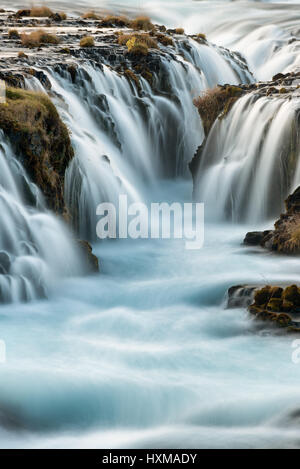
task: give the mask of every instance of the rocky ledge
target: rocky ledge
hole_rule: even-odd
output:
[[[300,98],[300,72],[294,72],[285,74],[278,74],[273,77],[271,81],[254,83],[236,86],[228,85],[218,86],[205,92],[193,101],[198,110],[202,120],[206,136],[207,136],[213,124],[217,118],[222,119],[229,111],[235,102],[243,96],[247,94],[252,93],[255,99],[266,97],[270,99],[281,96],[289,100],[296,97]]]
[[[91,12],[87,13],[80,18],[68,17],[62,13],[44,12],[46,16],[32,17],[37,11],[23,10],[17,13],[4,11],[0,12],[0,41],[1,45],[0,62],[0,69],[4,74],[6,70],[13,72],[13,76],[28,73],[30,66],[42,65],[53,66],[61,63],[73,68],[70,72],[75,76],[77,65],[80,61],[88,59],[98,66],[105,64],[114,68],[114,70],[125,75],[128,80],[139,88],[139,81],[142,76],[153,86],[153,74],[159,70],[162,57],[175,59],[175,53],[183,56],[182,49],[189,48],[187,38],[191,37],[202,45],[207,43],[205,35],[201,34],[190,36],[185,35],[183,28],[169,29],[163,26],[154,24],[146,17],[141,17],[130,19],[123,16],[105,16],[101,17]],[[6,79],[12,79],[15,87],[19,80],[6,74]],[[247,69],[246,63],[236,55],[236,59]]]
[[[252,103],[259,99],[264,98],[269,100],[281,98],[285,100],[299,100],[300,96],[300,72],[292,72],[285,74],[279,73],[273,77],[271,81],[254,83],[244,85],[234,86],[227,84],[210,89],[193,101],[198,110],[204,128],[205,138],[201,145],[197,150],[190,164],[190,169],[195,182],[196,174],[200,164],[202,152],[213,125],[217,119],[222,120],[229,112],[235,103],[244,96],[252,94]],[[294,138],[287,150],[290,156],[291,166],[297,157],[296,152],[299,145],[299,134],[296,129]]]

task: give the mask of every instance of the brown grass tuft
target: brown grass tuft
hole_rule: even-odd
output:
[[[39,45],[48,44],[58,44],[60,41],[58,37],[56,35],[47,33],[47,31],[46,31],[42,29],[34,31],[32,33],[28,34],[25,33],[21,35],[22,45],[26,47],[33,48],[41,46]]]
[[[89,11],[85,13],[82,16],[83,19],[91,19],[98,20],[102,18],[93,11]]]
[[[297,214],[292,217],[287,218],[284,223],[284,230],[281,230],[281,236],[277,238],[279,241],[276,249],[280,252],[289,253],[293,253],[295,254],[300,252],[300,214]]]
[[[221,112],[226,113],[230,110],[231,107],[238,98],[242,93],[242,89],[238,87],[228,85],[224,87],[217,86],[204,92],[204,93],[193,101],[195,106],[196,106],[201,117],[205,133],[207,136],[214,122],[220,114]]]
[[[118,38],[118,43],[121,45],[127,45],[127,41],[135,40],[136,43],[141,43],[145,44],[148,48],[158,48],[158,45],[156,40],[148,34],[146,33],[132,33],[130,34],[120,34]]]
[[[160,43],[166,46],[173,46],[174,44],[173,39],[169,36],[159,33],[155,36]]]
[[[21,58],[29,58],[27,57],[29,56],[22,51],[21,51],[18,53],[18,57]]]
[[[30,16],[33,17],[50,17],[52,14],[53,16],[53,11],[49,8],[45,6],[41,6],[39,7],[32,7],[30,12]]]
[[[128,17],[121,15],[106,15],[108,16],[104,17],[101,23],[101,26],[105,27],[105,26],[109,27],[114,26],[123,27],[128,26],[130,25],[130,21],[128,18]]]
[[[175,31],[176,35],[177,34],[183,35],[185,32],[183,28],[176,28]]]
[[[19,32],[15,29],[12,29],[8,31],[8,37],[11,39],[19,39],[20,37],[20,36]]]
[[[94,42],[94,38],[91,36],[84,36],[80,41],[80,47],[94,47],[95,43]]]
[[[149,17],[145,16],[140,16],[131,21],[131,27],[132,29],[148,31],[155,29],[155,27],[152,23]]]

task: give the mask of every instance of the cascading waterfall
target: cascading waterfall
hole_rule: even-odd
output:
[[[54,286],[58,278],[69,275],[77,275],[83,272],[80,260],[80,254],[70,240],[66,230],[58,219],[46,211],[42,196],[39,190],[30,180],[21,164],[16,158],[10,145],[5,139],[1,131],[0,140],[0,202],[2,221],[0,231],[0,290],[1,302],[9,302],[28,301],[48,294]]]
[[[216,223],[206,219],[204,248],[193,251],[186,250],[182,239],[126,239],[94,243],[93,250],[100,258],[101,276],[62,278],[66,262],[73,259],[71,238],[63,232],[60,223],[46,211],[40,193],[27,177],[11,149],[3,139],[0,151],[0,199],[3,221],[0,231],[0,240],[7,251],[0,252],[1,284],[13,278],[19,291],[18,278],[24,277],[29,297],[39,296],[26,265],[33,269],[44,288],[56,290],[47,300],[0,306],[0,337],[7,345],[7,362],[0,365],[0,447],[11,448],[130,448],[299,448],[299,374],[292,359],[294,334],[273,333],[266,322],[251,321],[245,309],[224,309],[224,292],[233,285],[280,284],[300,283],[298,257],[278,256],[240,245],[247,230],[260,229],[254,222],[275,210],[276,200],[281,203],[288,189],[300,181],[300,170],[297,166],[299,139],[297,134],[298,100],[279,93],[264,98],[258,89],[238,99],[227,116],[215,123],[203,151],[197,187]],[[161,47],[158,73],[153,73],[153,85],[140,78],[140,89],[112,67],[105,57],[92,49],[114,50],[109,41],[87,51],[73,48],[76,58],[45,47],[20,60],[14,57],[11,62],[24,72],[30,67],[43,72],[26,80],[26,87],[47,91],[70,130],[76,154],[66,173],[66,196],[83,238],[94,237],[96,207],[102,201],[117,201],[119,193],[127,193],[131,200],[191,202],[191,178],[185,178],[188,163],[203,138],[192,99],[209,86],[252,81],[242,58],[236,53],[174,34],[178,55]],[[194,20],[195,31],[224,39],[223,45],[236,44],[245,36],[244,50],[254,57],[260,73],[270,74],[269,62],[280,55],[275,35],[298,24],[297,7],[258,2],[151,0],[146,5],[158,13],[155,19],[166,17],[170,27],[187,26]],[[97,0],[74,0],[70,8],[99,7]],[[223,223],[224,212],[233,220],[252,219],[249,225]],[[5,262],[10,257],[20,275],[7,274]],[[37,77],[44,83],[45,73],[53,86],[44,89]],[[271,51],[266,64],[260,62],[264,50]],[[286,66],[294,64],[295,52],[287,57]],[[4,235],[11,225],[11,247]],[[49,0],[49,4],[62,8],[62,1]],[[257,40],[250,33],[258,28]],[[63,33],[63,40],[75,41]],[[118,0],[124,6],[129,0]]]
[[[298,0],[277,1],[219,1],[188,1],[172,1],[172,11],[170,16],[170,8],[167,2],[147,2],[147,10],[150,15],[163,24],[182,27],[190,34],[205,33],[209,40],[217,44],[241,53],[246,59],[252,72],[261,80],[270,80],[277,72],[285,73],[299,69],[300,61],[299,23],[300,9]]]
[[[76,155],[66,173],[65,199],[77,223],[76,227],[82,237],[96,239],[96,206],[102,202],[113,202],[117,206],[119,194],[126,193],[131,201],[139,201],[145,198],[145,183],[154,185],[162,178],[188,176],[188,164],[204,135],[199,128],[199,118],[192,99],[202,90],[220,83],[232,82],[237,84],[241,82],[250,83],[253,78],[242,59],[232,54],[229,58],[228,51],[206,44],[202,45],[191,39],[176,40],[178,55],[160,53],[160,68],[158,73],[153,75],[153,84],[152,89],[144,77],[140,77],[140,91],[135,83],[128,81],[126,77],[113,70],[108,63],[99,65],[87,60],[79,62],[75,81],[65,67],[47,67],[43,69],[51,83],[52,96],[62,118],[71,130],[72,141]],[[26,81],[28,88],[43,89],[36,77]]]
[[[219,219],[245,220],[257,222],[269,217],[273,218],[279,215],[284,200],[300,181],[299,169],[297,170],[299,158],[299,121],[300,95],[289,100],[284,97],[261,97],[255,92],[238,99],[226,117],[216,120],[209,134],[200,157],[200,162],[195,179],[195,195],[198,200],[204,201],[207,205],[207,215]]]
[[[205,89],[214,87],[217,84],[224,84],[229,83],[235,85],[242,83],[251,83],[253,80],[253,75],[249,70],[247,64],[241,55],[230,51],[222,47],[218,47],[212,44],[199,43],[195,40],[190,38],[186,41],[179,41],[177,44],[178,50],[183,53],[184,57],[190,62],[194,64],[200,70],[206,71],[204,73]]]

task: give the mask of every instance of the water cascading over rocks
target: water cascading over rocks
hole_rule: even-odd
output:
[[[227,219],[235,221],[247,221],[256,222],[280,215],[285,198],[300,183],[299,152],[299,113],[300,109],[299,74],[295,73],[283,76],[268,83],[261,83],[240,88],[242,93],[225,109],[218,109],[214,122],[203,145],[199,149],[192,165],[195,198],[206,203],[208,216],[214,219]]]
[[[27,186],[39,194],[39,203],[27,209],[28,198],[33,199],[28,189],[25,197],[20,195],[19,205],[24,205],[24,213],[44,220],[37,234],[32,222],[27,223],[24,214],[21,221],[34,232],[23,236],[22,250],[18,246],[18,238],[14,246],[6,246],[4,234],[1,248],[3,252],[3,297],[5,301],[30,299],[46,294],[56,277],[64,274],[73,275],[83,272],[82,247],[71,241],[59,221],[47,212],[41,190],[47,206],[65,215],[81,239],[96,239],[96,206],[103,201],[117,203],[119,194],[126,193],[132,202],[147,199],[149,187],[164,183],[164,178],[188,177],[188,163],[204,136],[199,129],[199,119],[192,101],[198,91],[220,83],[250,83],[253,78],[241,56],[211,44],[201,35],[190,37],[156,27],[150,43],[160,44],[150,49],[144,57],[128,53],[127,47],[119,38],[120,31],[113,27],[112,35],[102,30],[97,31],[95,47],[78,48],[77,25],[72,30],[58,38],[60,43],[42,48],[37,56],[35,50],[26,50],[26,54],[16,57],[15,50],[18,45],[18,39],[10,41],[7,47],[11,48],[12,56],[0,70],[0,76],[7,84],[33,90],[32,94],[21,91],[12,93],[10,106],[18,104],[20,96],[29,98],[33,117],[32,132],[28,133],[21,113],[12,125],[14,114],[3,114],[3,128],[14,147],[15,156],[12,149],[3,153],[4,160],[10,153],[24,173],[23,165],[27,171]],[[69,142],[66,127],[62,124],[54,128],[59,119],[57,111],[71,133],[72,148]],[[39,106],[42,112],[35,113],[36,97],[41,96]],[[36,277],[42,263],[47,274]],[[44,100],[45,92],[49,95],[56,107]],[[57,59],[57,50],[64,54],[65,60]],[[46,115],[48,110],[52,118],[52,125]],[[66,255],[69,262],[61,264]],[[52,236],[49,242],[48,229]],[[9,287],[17,283],[18,287]],[[38,238],[43,232],[43,239]]]
[[[147,197],[147,187],[157,183],[164,178],[189,177],[188,164],[204,135],[199,132],[199,118],[192,102],[198,90],[230,81],[236,84],[243,82],[250,83],[253,78],[242,58],[228,51],[209,44],[205,39],[191,38],[187,36],[173,35],[173,46],[163,46],[159,49],[151,49],[146,57],[135,57],[126,53],[127,48],[113,42],[108,45],[84,49],[75,48],[67,62],[53,65],[42,57],[34,69],[47,78],[44,82],[51,83],[51,96],[62,118],[71,130],[71,136],[75,154],[66,174],[65,199],[74,221],[74,226],[82,238],[96,239],[96,206],[103,201],[117,203],[119,194],[126,193],[131,201],[139,201]],[[45,89],[39,75],[26,80],[26,86],[35,89]]]
[[[31,181],[8,141],[1,130],[0,135],[0,202],[2,222],[0,232],[0,302],[10,302],[27,301],[47,296],[51,292],[59,278],[72,275],[80,275],[84,273],[80,252],[70,238],[70,234],[57,217],[47,211],[45,201],[39,188]]]

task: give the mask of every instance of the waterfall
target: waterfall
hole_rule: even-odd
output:
[[[183,53],[184,57],[190,62],[194,64],[199,70],[204,72],[205,88],[211,88],[218,84],[227,84],[237,85],[243,83],[250,83],[254,81],[253,76],[249,70],[246,62],[240,54],[228,50],[222,47],[218,47],[212,44],[206,43],[200,43],[190,37],[188,40],[178,42],[177,45],[179,51]]]
[[[80,261],[80,256],[65,227],[57,218],[46,211],[42,196],[38,188],[31,182],[22,166],[16,157],[10,145],[5,139],[1,131],[0,138],[0,205],[2,220],[0,231],[0,294],[1,302],[10,302],[27,301],[48,295],[58,279],[68,275],[77,275],[83,272]]]
[[[101,63],[87,59],[81,59],[76,62],[76,77],[70,75],[68,66],[62,65],[40,67],[51,82],[51,95],[62,118],[71,131],[72,144],[75,150],[75,156],[66,173],[65,196],[66,202],[76,221],[75,227],[82,238],[95,239],[96,208],[99,203],[108,201],[117,204],[119,195],[125,193],[131,201],[145,200],[148,186],[158,184],[162,178],[188,177],[188,164],[204,136],[203,131],[199,125],[199,118],[192,99],[209,86],[229,81],[235,83],[254,81],[242,58],[227,51],[208,44],[199,44],[194,40],[185,38],[176,40],[176,54],[162,50],[159,55],[159,70],[153,73],[153,82],[151,87],[146,79],[139,75],[139,87],[133,80],[129,81],[125,75],[113,70],[107,59],[101,55]],[[29,88],[43,89],[41,83],[34,77],[25,81]]]
[[[299,159],[299,113],[300,95],[290,100],[286,97],[261,97],[255,92],[246,95],[238,100],[225,118],[216,120],[210,132],[200,157],[200,162],[195,179],[195,192],[197,200],[204,201],[207,205],[207,215],[218,219],[247,220],[254,222],[278,216],[284,200],[300,181],[299,168],[297,171],[297,163]]]

